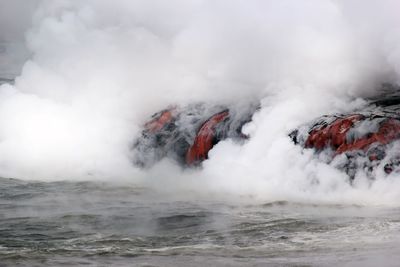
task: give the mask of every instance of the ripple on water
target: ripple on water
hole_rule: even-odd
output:
[[[157,193],[147,189],[94,182],[59,182],[55,183],[31,182],[0,178],[0,258],[2,263],[12,266],[44,266],[65,265],[126,266],[133,262],[141,266],[203,266],[204,261],[213,266],[242,266],[250,263],[254,266],[290,264],[329,266],[341,260],[343,264],[355,259],[362,264],[367,258],[377,259],[381,254],[399,259],[395,250],[399,244],[400,214],[397,209],[371,208],[358,206],[322,205],[282,202],[246,205],[209,201],[185,201],[158,197]]]

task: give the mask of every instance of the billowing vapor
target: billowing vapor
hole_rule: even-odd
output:
[[[42,0],[33,14],[30,27],[26,34],[26,44],[32,54],[13,85],[5,84],[0,87],[0,176],[30,179],[126,179],[172,191],[186,190],[251,196],[265,199],[318,200],[358,203],[395,203],[400,197],[400,183],[395,174],[387,178],[379,176],[373,183],[361,175],[354,185],[350,185],[345,174],[320,160],[311,152],[295,146],[287,136],[291,129],[320,115],[349,110],[364,104],[359,98],[375,94],[382,82],[400,83],[400,2],[396,0],[371,1],[353,0],[255,0],[249,1],[233,0],[133,0],[84,0],[80,1]],[[143,171],[133,166],[130,148],[141,127],[151,114],[173,104],[183,105],[198,102],[245,105],[254,100],[260,101],[261,107],[244,130],[251,138],[241,146],[228,139],[214,147],[201,169],[183,170],[167,159],[150,170]],[[8,25],[23,25],[26,15],[15,20],[7,20]],[[15,1],[1,0],[5,8],[15,6]],[[1,31],[8,31],[1,23]]]

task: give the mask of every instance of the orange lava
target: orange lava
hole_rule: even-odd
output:
[[[214,115],[205,122],[201,127],[197,134],[193,144],[189,149],[186,154],[186,164],[190,165],[206,159],[209,151],[214,145],[215,133],[215,127],[220,123],[224,121],[229,115],[229,111],[226,110],[221,112]]]
[[[174,109],[169,109],[167,110],[161,111],[159,115],[155,118],[145,124],[145,129],[150,132],[153,133],[155,133],[161,130],[167,123],[171,122],[174,117],[172,113]]]
[[[355,125],[353,124],[366,118],[361,115],[357,114],[355,115],[351,115],[344,118],[338,118],[330,124],[311,131],[305,145],[306,148],[314,148],[318,150],[321,150],[325,148],[330,147],[336,151],[335,155],[349,151],[358,150],[367,150],[371,144],[376,143],[383,144],[387,144],[392,141],[400,138],[400,121],[393,119],[387,119],[381,123],[377,132],[367,134],[366,137],[353,140],[351,143],[347,143],[346,136],[347,132]],[[374,156],[372,155],[370,160],[374,160]]]

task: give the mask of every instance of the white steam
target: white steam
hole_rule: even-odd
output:
[[[400,82],[400,2],[396,0],[372,1],[350,0],[284,0],[280,1],[256,0],[249,1],[233,0],[133,0],[85,0],[79,1],[43,0],[34,14],[26,39],[33,56],[24,66],[14,85],[0,86],[0,176],[33,179],[62,179],[125,178],[175,190],[182,188],[255,196],[260,198],[305,200],[310,199],[364,203],[393,203],[400,199],[400,181],[381,178],[371,185],[366,182],[350,187],[344,174],[315,158],[310,151],[303,151],[290,142],[286,134],[298,125],[323,114],[347,110],[363,103],[355,97],[373,94],[381,82]],[[141,126],[151,114],[171,104],[184,104],[200,101],[220,103],[244,103],[256,99],[261,100],[262,108],[245,130],[252,137],[243,147],[228,140],[220,143],[212,151],[202,170],[182,171],[167,160],[162,162],[151,171],[143,172],[133,167],[130,161],[129,149]],[[11,6],[14,1],[0,0],[4,7]]]

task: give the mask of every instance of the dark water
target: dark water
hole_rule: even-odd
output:
[[[11,79],[4,78],[0,77],[0,85],[8,83],[13,83],[13,80]]]
[[[174,196],[162,195],[149,189],[140,188],[133,185],[96,182],[30,182],[12,179],[0,179],[0,266],[207,266],[337,266],[397,266],[400,261],[400,209],[393,208],[302,204],[283,202],[244,204],[212,200],[185,201]]]

